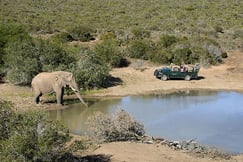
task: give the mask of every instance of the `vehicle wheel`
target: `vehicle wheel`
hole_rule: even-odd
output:
[[[190,75],[186,75],[185,78],[186,81],[190,81],[191,80],[191,76]]]
[[[167,75],[162,75],[161,80],[166,81],[168,79]]]

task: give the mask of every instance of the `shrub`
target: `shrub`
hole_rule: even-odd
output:
[[[121,63],[123,57],[120,49],[119,48],[118,43],[113,39],[107,39],[101,42],[101,43],[96,45],[94,51],[99,59],[103,61],[107,64],[108,64],[112,67],[120,67]]]
[[[68,71],[76,69],[75,68],[76,61],[75,58],[68,54],[60,45],[55,43],[51,43],[50,41],[42,40],[36,40],[35,45],[36,50],[36,54],[38,57],[39,64],[41,65],[41,71],[47,71],[64,70]]]
[[[95,54],[90,51],[87,52],[89,53],[83,54],[85,55],[81,57],[77,64],[77,68],[75,72],[75,77],[77,82],[79,86],[85,89],[98,88],[105,86],[109,77],[109,68],[106,63],[102,62]]]
[[[148,58],[148,54],[150,50],[150,46],[148,45],[151,44],[147,41],[141,40],[134,40],[136,41],[132,41],[129,45],[127,50],[128,54],[129,57],[133,58],[137,58],[147,60]]]
[[[173,53],[173,57],[172,62],[176,64],[182,64],[186,63],[184,64],[189,64],[191,63],[190,59],[192,54],[192,51],[188,48],[181,48],[183,49],[178,49]]]
[[[133,119],[126,111],[122,110],[120,110],[112,116],[105,115],[101,113],[97,113],[92,116],[89,118],[87,123],[88,127],[88,133],[93,137],[100,142],[124,141],[135,140],[139,140],[139,136],[140,137],[144,136],[145,133],[144,126]]]
[[[164,49],[159,49],[161,48],[157,49],[151,53],[150,54],[149,58],[152,62],[162,64],[170,64],[172,62],[173,54],[171,51],[172,50]]]
[[[62,125],[60,123],[48,120],[47,116],[40,112],[34,111],[25,112],[20,114],[15,113],[10,109],[12,108],[11,104],[0,101],[0,117],[1,125],[0,129],[1,133],[4,132],[3,136],[1,136],[0,145],[0,160],[3,161],[52,161],[59,157],[63,155],[64,149],[64,145],[69,139],[69,134],[67,129]]]
[[[41,66],[38,62],[38,56],[36,52],[34,51],[36,50],[35,45],[32,39],[28,39],[20,39],[8,42],[8,44],[6,48],[5,47],[6,54],[4,58],[6,69],[7,67],[7,74],[6,78],[11,82],[17,84],[23,84],[25,85],[30,83],[33,76],[37,74],[41,70]]]
[[[12,119],[14,118],[15,114],[13,110],[10,108],[13,106],[10,102],[4,101],[0,101],[0,120],[1,118],[0,123],[0,143],[3,140],[8,139],[12,130],[11,130],[13,126],[14,122]]]
[[[110,31],[107,31],[103,33],[100,37],[101,40],[107,40],[116,39],[116,34],[114,32]]]
[[[12,40],[12,41],[18,39],[25,39],[29,38],[29,36],[23,27],[17,25],[9,24],[0,24],[0,80],[4,75],[5,71],[4,66],[4,57],[6,54],[5,49],[8,42]]]
[[[50,42],[45,40],[41,40],[29,38],[27,39],[17,39],[13,41],[9,41],[6,48],[5,47],[6,54],[4,58],[7,69],[7,74],[6,78],[11,82],[16,84],[29,85],[33,77],[40,72],[44,71],[67,70],[75,68],[75,59],[67,54],[66,51],[56,44]]]
[[[131,31],[134,36],[134,38],[140,40],[145,38],[149,38],[151,33],[149,33],[151,32],[140,28],[133,28],[132,31]]]
[[[58,33],[51,37],[51,39],[53,42],[62,43],[70,42],[74,40],[70,34],[66,32],[62,32]]]
[[[70,29],[68,29],[68,33],[71,35],[69,35],[71,40],[72,37],[72,40],[80,41],[85,42],[92,40],[93,38],[92,34],[96,31],[89,26],[85,25],[78,25],[80,26],[76,26]]]
[[[211,64],[215,64],[216,62],[213,56],[206,50],[201,47],[193,47],[191,48],[192,54],[190,58],[191,61],[190,62],[194,64],[194,63],[198,63],[198,61],[201,65],[206,66],[210,65]]]
[[[168,48],[173,44],[177,42],[177,38],[175,36],[169,35],[164,35],[160,37],[160,42],[159,40],[158,45],[160,45],[165,48]]]

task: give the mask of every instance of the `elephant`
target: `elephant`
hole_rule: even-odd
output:
[[[74,77],[73,74],[74,73],[63,71],[55,71],[53,72],[44,72],[40,73],[33,78],[31,83],[32,89],[34,93],[34,100],[36,104],[38,104],[40,100],[40,98],[43,94],[55,92],[56,94],[57,105],[58,104],[63,105],[63,101],[64,89],[67,85],[68,86],[74,91],[76,95],[83,104],[87,107],[89,106],[84,102],[84,101],[80,95],[80,92]]]

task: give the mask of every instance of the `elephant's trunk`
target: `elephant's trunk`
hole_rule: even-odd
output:
[[[75,93],[81,102],[87,107],[89,106],[84,102],[84,101],[81,96],[79,91],[75,91]]]

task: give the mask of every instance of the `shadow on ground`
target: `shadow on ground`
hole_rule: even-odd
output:
[[[203,76],[199,76],[196,78],[190,79],[193,80],[202,80],[206,78]],[[186,79],[182,78],[170,78],[167,80],[180,80],[184,81]],[[156,79],[160,79],[162,78],[158,78]]]
[[[121,85],[123,82],[120,78],[116,77],[110,76],[107,83],[106,84],[105,86],[104,84],[104,88],[113,87],[114,86]]]
[[[71,154],[66,154],[57,161],[75,162],[110,162],[111,160],[111,155],[100,154],[94,155],[89,155],[81,157],[75,156]]]

